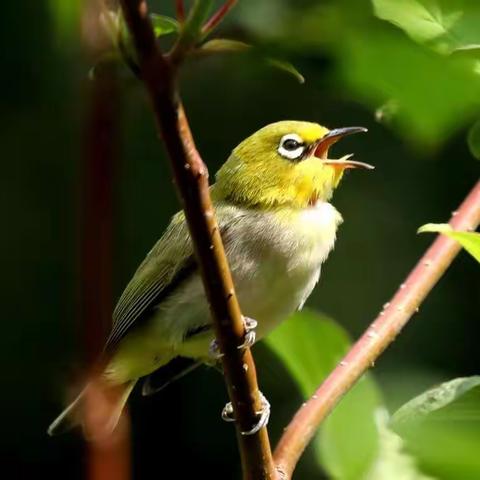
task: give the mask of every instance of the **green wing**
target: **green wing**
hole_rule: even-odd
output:
[[[189,234],[183,212],[179,212],[173,218],[164,234],[152,249],[137,270],[125,289],[118,302],[113,313],[113,325],[105,348],[109,350],[115,347],[118,343],[139,319],[147,317],[152,307],[156,305],[173,291],[176,287],[196,270],[196,266]]]
[[[172,293],[181,283],[194,274],[197,268],[190,237],[183,212],[179,212],[173,218],[165,233],[149,253],[136,272],[121,296],[113,313],[113,325],[105,349],[112,350],[137,322],[147,319],[155,306]],[[230,242],[228,233],[231,227],[243,218],[244,212],[232,206],[223,205],[215,207],[221,235],[227,249]]]

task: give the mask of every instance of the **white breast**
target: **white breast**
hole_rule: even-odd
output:
[[[229,205],[227,214],[239,221],[229,222],[228,238],[223,238],[241,308],[243,314],[258,321],[257,338],[261,338],[279,323],[303,305],[319,279],[321,265],[333,247],[337,228],[342,219],[334,207],[327,203],[321,203],[301,211],[284,209],[272,212],[247,211]],[[158,312],[156,327],[162,338],[169,337],[171,342],[175,344],[179,354],[187,356],[206,356],[209,344],[213,337],[211,333],[183,342],[184,332],[210,321],[209,311],[200,277],[196,274],[170,299],[163,303]]]
[[[277,324],[302,306],[312,291],[319,278],[321,265],[328,255],[334,245],[337,227],[342,220],[337,210],[330,203],[320,203],[301,211],[284,211],[264,213],[253,219],[248,227],[250,238],[243,243],[245,250],[244,261],[241,265],[231,262],[236,287],[243,313],[259,321],[258,335],[263,336]]]

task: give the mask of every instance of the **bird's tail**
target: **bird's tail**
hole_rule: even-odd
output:
[[[119,420],[127,400],[137,380],[135,380],[119,385],[112,385],[102,378],[96,378],[88,383],[84,389],[77,397],[52,423],[48,429],[48,435],[55,435],[63,432],[77,425],[81,425],[87,438],[94,439],[108,436],[115,428]]]

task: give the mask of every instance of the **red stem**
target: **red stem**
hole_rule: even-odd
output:
[[[220,23],[230,10],[234,7],[238,0],[227,0],[212,16],[206,23],[203,28],[202,31],[203,34],[206,34],[210,32]]]
[[[461,248],[457,242],[445,236],[439,235],[402,284],[391,301],[385,305],[381,312],[340,363],[321,385],[314,394],[297,412],[286,429],[277,446],[274,455],[276,465],[283,478],[290,478],[301,455],[314,435],[317,428],[343,396],[374,362],[399,333],[446,270]],[[480,182],[478,182],[471,191],[457,211],[453,212],[450,224],[454,230],[472,231],[476,229],[480,221]]]
[[[176,15],[179,22],[184,22],[185,18],[185,10],[184,1],[182,0],[176,0]]]
[[[115,67],[104,65],[97,69],[93,80],[88,82],[88,104],[85,121],[85,148],[83,158],[81,213],[81,227],[80,276],[81,280],[79,301],[85,353],[87,366],[95,364],[111,325],[112,301],[112,281],[113,259],[112,251],[114,222],[114,191],[115,175],[118,165],[119,111],[119,80]],[[128,413],[124,412],[117,428],[112,434],[100,439],[92,440],[86,444],[86,475],[89,480],[103,480],[108,479],[129,480],[131,471],[129,424]],[[99,3],[95,0],[89,0],[85,4],[82,16],[83,24],[82,39],[88,60],[93,63],[110,48],[109,40],[103,34],[99,22]],[[87,408],[99,409],[98,403],[87,402]]]

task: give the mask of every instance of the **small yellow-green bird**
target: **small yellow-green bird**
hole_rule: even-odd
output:
[[[337,159],[328,158],[329,147],[345,135],[367,131],[360,126],[330,130],[318,124],[300,121],[280,121],[260,129],[238,145],[216,175],[216,182],[211,187],[211,194],[240,304],[244,315],[259,322],[255,337],[260,339],[295,311],[301,308],[318,281],[321,267],[334,245],[337,228],[343,219],[329,201],[346,168],[374,168],[367,164],[351,160],[350,155]],[[129,395],[137,381],[162,368],[177,378],[181,372],[171,367],[179,364],[184,372],[201,363],[212,363],[212,344],[214,337],[209,311],[183,212],[179,212],[173,218],[167,229],[139,267],[123,293],[113,313],[113,326],[100,363],[101,368],[77,398],[49,427],[49,433],[54,434],[73,424],[85,423],[84,406],[88,391],[95,390],[108,399],[108,408],[102,407],[96,414],[96,431],[108,433],[114,429]],[[178,362],[179,358],[188,359],[191,363]],[[249,329],[256,324],[250,320]],[[145,391],[151,389],[148,382]]]

